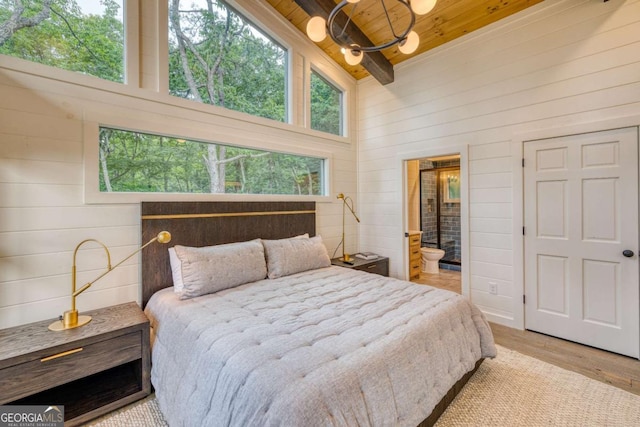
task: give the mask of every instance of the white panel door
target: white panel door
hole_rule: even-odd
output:
[[[526,142],[524,146],[525,278],[525,328],[637,358],[640,351],[640,315],[638,217],[638,134],[637,127],[543,140]]]

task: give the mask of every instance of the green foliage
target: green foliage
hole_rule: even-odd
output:
[[[264,194],[323,194],[323,163],[322,159],[210,144],[142,133],[100,128],[100,191],[130,192],[208,193],[217,192]],[[206,9],[192,9],[189,1],[168,0],[170,20],[169,85],[171,94],[283,122],[286,118],[286,86],[287,52],[219,0],[205,0]],[[99,0],[26,0],[0,0],[0,53],[116,81],[124,81],[124,26],[117,16],[123,2],[114,0],[100,0],[104,10],[101,15],[85,14],[78,4],[90,4]],[[331,104],[331,86],[315,88],[316,98]],[[329,105],[317,111],[322,115],[333,114]],[[329,124],[322,124],[319,129],[331,131]]]
[[[315,72],[312,69],[311,78],[311,128],[317,130],[326,132],[338,135],[342,135],[342,92],[336,88]]]
[[[114,0],[100,0],[104,8],[103,16],[84,14],[75,0],[51,0],[50,9],[45,19],[32,26],[25,26],[12,33],[4,42],[0,41],[0,53],[72,71],[88,74],[108,80],[120,82],[124,81],[124,27],[118,16],[118,11],[123,4]],[[42,11],[47,9],[44,0],[21,0],[25,10],[18,17],[14,13],[18,4],[12,0],[0,0],[0,24],[7,28],[20,19],[34,18]]]
[[[197,8],[188,1],[169,0],[169,90],[173,95],[283,122],[286,120],[286,86],[287,52],[223,2],[216,0],[206,0],[204,9]],[[267,194],[322,194],[321,160],[272,153],[268,154],[252,150],[220,146],[207,155],[205,168],[209,174],[211,192]]]
[[[105,128],[100,129],[100,149],[105,155],[111,191],[122,192],[210,193],[210,179],[207,169],[207,150],[208,144],[200,142],[149,134]],[[316,195],[323,194],[322,182],[323,166],[323,159],[268,152],[231,146],[226,146],[226,173],[225,192],[230,193],[255,194],[299,194]],[[108,191],[103,166],[101,164],[100,191]]]
[[[207,9],[198,9],[188,1],[180,2],[176,0],[170,2],[169,75],[169,88],[172,95],[221,106],[238,111],[283,122],[286,118],[286,50],[265,36],[253,25],[220,1],[206,0]]]

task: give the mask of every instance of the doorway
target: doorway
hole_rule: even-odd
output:
[[[409,246],[409,279],[417,283],[427,284],[461,293],[463,293],[464,274],[467,266],[463,262],[468,231],[466,211],[467,207],[466,182],[464,178],[467,174],[465,162],[466,155],[457,154],[435,155],[405,161],[406,197],[407,238],[411,241],[419,241],[419,249]],[[424,261],[421,253],[424,248],[439,249],[443,256],[435,262],[437,273],[433,273],[433,268],[425,270]],[[416,266],[420,266],[416,275]]]
[[[640,351],[640,302],[638,252],[638,128],[620,129],[532,141],[524,143],[524,226],[525,328],[637,358]]]

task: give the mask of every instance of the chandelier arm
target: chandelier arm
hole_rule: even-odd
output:
[[[335,43],[342,47],[349,47],[344,41],[339,38],[345,35],[347,26],[351,20],[351,16],[347,14],[347,19],[339,35],[337,37],[334,33],[334,22],[337,16],[348,3],[347,0],[342,0],[342,2],[335,7],[330,13],[327,19],[327,31],[329,35]]]
[[[394,80],[393,64],[380,52],[371,52],[364,56],[361,64],[381,85],[391,84]],[[336,4],[333,0],[292,0],[298,5],[310,16],[321,16],[326,20]],[[350,43],[356,43],[362,45],[370,45],[372,44],[364,33],[355,25],[351,22],[344,37],[348,37]],[[337,22],[343,23],[344,21],[337,19]]]
[[[380,2],[383,8],[389,27],[393,36],[397,39],[401,38],[395,32],[395,30],[391,21],[386,4],[384,0],[380,0]],[[403,3],[405,2],[401,0],[399,0]],[[411,28],[414,25],[410,25]]]
[[[383,44],[371,46],[360,46],[356,44],[349,44],[339,38],[345,35],[346,27],[351,19],[351,15],[348,15],[347,21],[340,34],[336,36],[333,30],[334,26],[334,22],[337,16],[349,3],[347,0],[342,0],[331,12],[327,20],[327,31],[332,40],[340,47],[346,49],[350,49],[354,51],[365,52],[374,52],[382,50],[397,44],[404,40],[411,31],[415,23],[415,15],[411,9],[410,5],[404,0],[396,0],[409,10],[410,22],[405,31],[399,35],[396,34],[391,22],[385,5],[384,4],[384,0],[381,0],[389,23],[392,34],[395,38]]]
[[[352,8],[350,13],[347,17],[347,19],[343,27],[339,36],[339,37],[343,37],[345,35],[347,27],[352,20],[352,17],[358,5],[358,3],[355,3]]]

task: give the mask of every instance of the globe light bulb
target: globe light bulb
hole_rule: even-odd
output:
[[[363,53],[359,50],[355,48],[351,48],[353,49],[345,49],[344,54],[346,63],[353,66],[360,64],[363,58]]]
[[[413,11],[418,15],[423,15],[428,13],[435,7],[437,0],[410,0],[410,6]]]
[[[306,29],[308,37],[315,42],[320,42],[325,39],[327,34],[326,27],[326,23],[325,19],[319,16],[315,16],[308,21]]]
[[[419,44],[419,36],[415,31],[411,31],[404,40],[400,43],[398,48],[401,53],[406,54],[410,54],[416,51]]]
[[[348,3],[354,4],[359,2],[361,0],[347,0]]]

